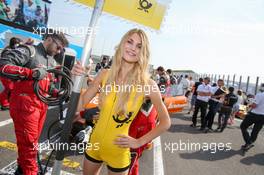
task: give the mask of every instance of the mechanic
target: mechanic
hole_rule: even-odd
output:
[[[14,85],[12,80],[7,78],[1,77],[0,76],[0,81],[1,81],[4,88],[4,89],[0,94],[0,98],[1,110],[8,110],[9,108],[9,98],[11,94],[11,90],[12,90]],[[9,42],[9,45],[4,49],[15,49],[18,45],[22,43],[22,40],[18,38],[14,37],[12,37]]]
[[[13,49],[7,49],[2,51],[0,62],[0,75],[7,78],[14,80],[14,88],[11,94],[10,101],[10,115],[13,120],[17,142],[18,152],[18,157],[17,159],[18,167],[15,174],[34,175],[38,174],[38,167],[36,162],[37,152],[36,146],[41,133],[48,107],[46,104],[41,101],[34,92],[33,85],[35,80],[39,80],[39,87],[47,91],[50,83],[51,74],[47,74],[46,69],[55,66],[56,63],[53,57],[63,51],[64,47],[68,47],[68,41],[62,32],[51,32],[45,36],[44,41],[36,46],[22,45],[22,44]],[[85,72],[79,62],[74,67],[72,71],[73,75],[80,75]]]

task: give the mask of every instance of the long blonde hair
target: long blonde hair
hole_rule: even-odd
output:
[[[108,73],[108,76],[106,81],[106,85],[110,85],[117,81],[118,77],[120,74],[122,68],[123,62],[124,61],[122,57],[124,50],[124,45],[127,41],[130,36],[136,33],[141,39],[141,47],[139,56],[138,60],[134,65],[133,69],[127,74],[130,76],[126,76],[126,80],[123,83],[126,85],[132,85],[136,86],[139,85],[143,87],[148,84],[148,82],[150,78],[148,71],[148,66],[150,54],[149,51],[149,42],[147,36],[143,30],[139,29],[133,29],[129,31],[122,37],[122,38],[116,49],[115,56],[114,54],[112,65]],[[125,110],[126,112],[127,103],[129,99],[130,92],[124,91],[126,92],[120,92],[117,94],[118,100],[117,104],[115,107],[116,112],[120,114],[124,114]],[[137,92],[136,97],[133,102],[136,102],[139,96],[144,94],[144,92]],[[102,102],[103,102],[106,95],[107,94],[103,93],[101,99],[102,97]]]

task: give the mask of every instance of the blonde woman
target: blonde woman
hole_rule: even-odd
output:
[[[99,118],[91,135],[88,148],[85,153],[83,174],[88,175],[94,175],[99,174],[103,161],[107,166],[109,175],[127,175],[130,164],[130,148],[137,148],[149,142],[167,130],[170,126],[170,119],[167,111],[163,103],[159,89],[156,83],[150,79],[148,74],[149,48],[148,40],[145,32],[139,29],[132,29],[125,34],[117,47],[114,57],[112,67],[108,70],[102,70],[95,79],[81,98],[79,105],[80,109],[82,105],[88,103],[100,91],[99,109],[100,108]],[[157,110],[158,111],[159,123],[156,128],[140,138],[136,139],[128,136],[129,127],[140,109],[143,102],[146,98],[150,99]]]

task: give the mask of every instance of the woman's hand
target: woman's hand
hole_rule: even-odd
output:
[[[115,145],[117,145],[122,148],[131,148],[135,149],[140,147],[140,144],[138,140],[132,137],[125,135],[121,134],[119,135],[118,135],[114,142]]]
[[[77,64],[74,65],[71,71],[71,72],[74,76],[78,76],[85,75],[87,74],[85,68],[82,66],[80,61],[77,61]]]

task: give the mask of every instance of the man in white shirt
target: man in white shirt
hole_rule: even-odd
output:
[[[201,112],[201,126],[200,130],[203,131],[205,128],[205,117],[207,109],[209,98],[210,100],[211,94],[211,86],[209,85],[210,79],[209,77],[205,77],[204,80],[203,84],[199,85],[197,91],[197,99],[195,105],[195,110],[192,119],[193,124],[189,125],[192,127],[196,127],[197,121],[197,115],[199,111],[200,108]]]
[[[190,82],[188,78],[188,75],[185,75],[185,78],[180,81],[182,82],[180,82],[182,85],[184,92],[185,95],[186,93],[187,92],[189,87],[190,87]]]
[[[191,75],[188,79],[189,85],[186,92],[185,93],[186,98],[187,96],[188,102],[189,100],[190,95],[191,96],[193,88],[195,84],[194,80],[193,82]]]
[[[220,104],[219,105],[221,97],[225,96],[225,92],[221,89],[224,85],[224,81],[223,79],[219,79],[217,82],[217,86],[216,87],[212,87],[211,91],[212,95],[208,103],[209,105],[209,110],[205,118],[205,125],[207,128],[205,132],[211,132],[213,131],[212,126],[213,126],[214,118],[218,110],[219,110]]]
[[[240,126],[242,132],[243,138],[245,142],[245,145],[242,146],[242,149],[247,150],[254,146],[253,144],[256,140],[259,132],[262,128],[264,124],[264,84],[261,84],[260,91],[255,97],[253,104],[250,105],[252,109],[251,112],[248,113],[243,121]],[[251,134],[248,133],[247,128],[251,126],[254,124]]]

